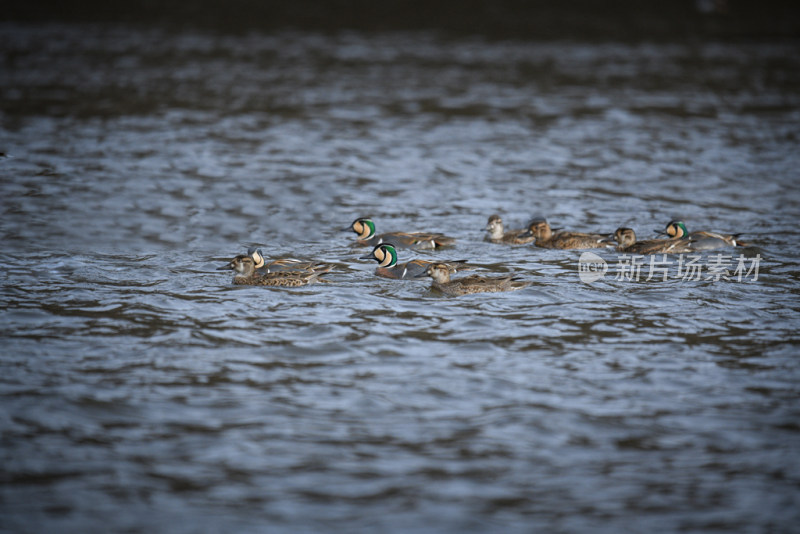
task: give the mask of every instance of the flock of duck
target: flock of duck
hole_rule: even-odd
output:
[[[358,218],[345,229],[353,231],[357,236],[356,245],[374,247],[370,253],[359,258],[373,260],[378,263],[375,275],[392,279],[407,279],[432,278],[432,288],[453,296],[484,292],[496,292],[522,289],[532,283],[511,275],[489,277],[475,274],[451,278],[452,274],[473,269],[463,260],[443,262],[417,259],[399,264],[397,249],[437,249],[455,244],[456,239],[439,233],[417,232],[413,233],[399,232],[377,234],[374,222],[367,218]],[[738,236],[705,231],[689,232],[682,221],[670,221],[663,233],[667,238],[637,241],[634,230],[626,227],[619,228],[612,234],[571,232],[552,228],[544,218],[533,219],[524,229],[505,230],[501,216],[494,214],[488,218],[486,240],[496,244],[517,245],[530,245],[544,248],[569,249],[613,248],[620,252],[640,255],[655,254],[677,254],[704,251],[731,246],[748,246],[738,240]],[[294,287],[326,281],[322,276],[330,272],[334,266],[322,262],[291,259],[266,260],[260,248],[250,248],[246,254],[239,255],[217,270],[235,270],[233,284]]]

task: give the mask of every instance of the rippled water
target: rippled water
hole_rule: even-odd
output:
[[[800,414],[798,219],[800,215],[800,47],[795,43],[614,44],[497,42],[424,33],[318,35],[301,33],[231,36],[92,26],[5,27],[0,27],[2,120],[0,172],[1,296],[0,529],[11,531],[163,531],[576,532],[711,531],[790,532],[800,521]],[[601,251],[611,270],[589,285],[578,280],[578,252],[497,246],[483,241],[486,218],[496,211],[513,227],[539,214],[565,229],[610,231],[632,225],[643,238],[678,216],[691,228],[738,232],[752,246],[723,253],[760,262],[757,280],[681,280],[672,265],[669,280],[617,280],[618,253]],[[456,247],[435,253],[401,251],[401,257],[465,258],[491,272],[516,272],[534,284],[521,292],[449,298],[431,291],[428,282],[380,280],[343,227],[359,216],[371,214],[380,230],[437,230],[459,238]],[[253,244],[271,257],[298,256],[334,262],[331,283],[295,289],[236,287],[216,267]]]

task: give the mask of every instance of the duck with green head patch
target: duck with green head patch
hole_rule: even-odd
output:
[[[693,251],[712,250],[729,246],[750,246],[738,240],[739,234],[722,234],[714,232],[703,231],[689,232],[686,227],[683,221],[673,220],[668,223],[665,230],[666,234],[675,239],[688,240],[688,247]]]
[[[431,288],[451,296],[458,296],[477,293],[490,292],[499,292],[519,290],[529,286],[531,282],[522,280],[514,275],[495,277],[488,277],[475,274],[454,279],[450,278],[451,270],[446,263],[431,263],[422,274],[415,275],[419,277],[430,276],[433,280]]]
[[[429,265],[436,263],[447,265],[451,272],[456,272],[462,270],[471,270],[471,267],[465,265],[466,260],[458,260],[451,262],[435,262],[416,259],[406,263],[398,264],[398,256],[397,251],[394,245],[390,243],[383,243],[374,247],[371,253],[358,259],[372,259],[378,262],[378,266],[375,271],[375,274],[382,277],[394,279],[415,279],[420,273],[424,274]]]
[[[602,248],[611,246],[606,235],[563,231],[553,231],[546,219],[534,219],[529,225],[528,231],[520,236],[524,237],[533,236],[535,239],[534,246],[545,248],[566,249],[579,249]]]
[[[217,270],[232,270],[236,273],[233,280],[234,285],[248,285],[294,287],[304,286],[313,283],[326,281],[318,277],[330,271],[332,267],[315,271],[302,270],[297,272],[288,270],[261,274],[256,271],[255,261],[248,255],[238,255],[227,264],[218,268]]]
[[[418,232],[414,233],[396,232],[380,234],[376,234],[375,225],[371,219],[365,218],[359,218],[343,230],[351,230],[358,235],[356,244],[364,246],[374,246],[386,242],[392,242],[396,247],[426,249],[436,249],[441,247],[453,245],[456,239],[437,233]]]
[[[527,229],[504,230],[502,218],[498,214],[494,214],[489,217],[485,230],[488,231],[487,240],[493,243],[502,244],[519,245],[531,243],[535,241],[535,236],[529,233]]]
[[[633,229],[625,227],[620,227],[616,231],[613,237],[618,244],[617,251],[626,253],[643,255],[656,254],[665,254],[669,253],[680,254],[690,252],[687,241],[678,238],[664,239],[654,239],[641,241],[637,241],[636,235]]]

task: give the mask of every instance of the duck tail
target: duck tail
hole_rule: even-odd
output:
[[[322,276],[330,272],[332,266],[327,266],[329,267],[325,270],[320,271],[320,270],[314,272],[310,275],[308,279],[308,283],[331,283],[331,281],[324,278]]]
[[[532,282],[519,277],[514,277],[509,280],[510,287],[517,289],[521,289],[530,286]]]
[[[312,266],[312,270],[315,274],[320,275],[328,273],[333,269],[333,265],[324,263],[317,263]]]
[[[475,270],[475,267],[467,264],[468,260],[461,259],[463,260],[451,260],[447,262],[453,267],[453,272],[464,271],[470,271]]]

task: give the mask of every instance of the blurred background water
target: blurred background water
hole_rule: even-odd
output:
[[[695,38],[655,31],[653,40],[625,39],[590,31],[591,39],[523,39],[528,17],[510,31],[458,32],[392,26],[384,30],[237,26],[239,31],[112,20],[19,20],[0,24],[0,209],[0,303],[0,530],[14,532],[170,531],[591,532],[693,531],[792,532],[800,521],[800,410],[798,222],[800,215],[800,46],[783,31],[748,39],[734,2],[723,12],[692,20],[711,29]],[[758,278],[722,280],[669,280],[616,280],[617,252],[599,251],[611,270],[593,285],[579,281],[578,252],[497,246],[483,241],[486,219],[496,211],[514,228],[536,215],[568,229],[610,232],[625,224],[647,238],[675,217],[691,228],[740,233],[752,246],[722,251],[759,264]],[[489,272],[516,272],[534,284],[521,292],[449,298],[430,290],[428,282],[379,279],[343,227],[363,214],[372,216],[379,230],[436,230],[458,238],[457,246],[434,253],[401,251],[401,257],[467,259]],[[271,258],[297,256],[333,262],[331,283],[290,290],[231,286],[231,275],[214,269],[256,244]],[[587,29],[588,14],[569,30]]]

